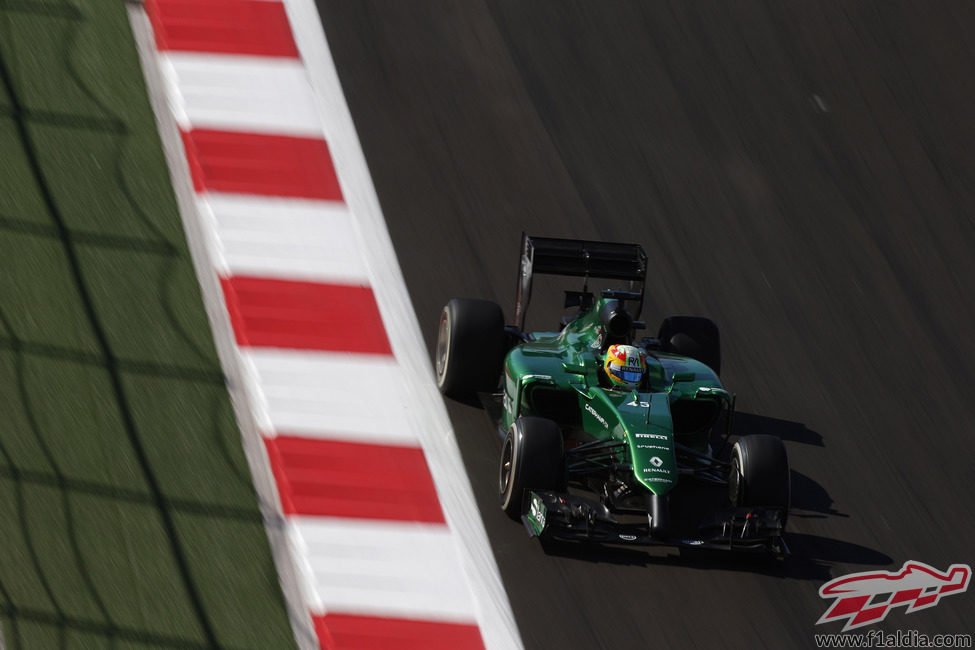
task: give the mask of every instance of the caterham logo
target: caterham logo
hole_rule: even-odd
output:
[[[585,409],[597,420],[606,428],[608,428],[608,424],[606,420],[590,405],[586,403]]]

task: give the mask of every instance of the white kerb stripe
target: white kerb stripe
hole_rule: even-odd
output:
[[[322,123],[315,106],[310,85],[300,60],[287,58],[171,52],[160,55],[160,63],[167,86],[172,111],[183,128],[200,128],[300,136],[323,137]]]
[[[296,516],[289,519],[289,533],[299,538],[294,543],[305,550],[310,578],[310,587],[316,591],[310,601],[322,609],[314,614],[333,613],[396,617],[476,624],[475,606],[467,583],[454,538],[444,525]]]
[[[210,192],[199,201],[207,204],[219,237],[222,266],[231,274],[364,286],[368,286],[369,280],[348,207],[342,202],[255,197]]]
[[[418,446],[417,438],[409,423],[402,387],[403,375],[394,357],[383,355],[289,350],[270,348],[243,348],[242,353],[255,370],[263,392],[268,416],[275,433],[299,434],[315,438],[348,440],[356,442]]]

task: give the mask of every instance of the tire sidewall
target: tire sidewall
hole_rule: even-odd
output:
[[[438,336],[436,352],[438,356],[435,360],[435,371],[438,388],[443,391],[445,385],[449,385],[448,378],[450,367],[451,348],[453,343],[452,338],[453,331],[452,324],[451,312],[449,304],[442,310],[440,319],[438,322]],[[444,345],[444,354],[442,363],[439,358],[441,345]],[[446,330],[443,328],[446,324]]]
[[[733,447],[731,468],[731,472],[729,478],[729,494],[732,504],[737,507],[745,502],[745,489],[741,446],[737,441]]]
[[[509,429],[504,443],[506,447],[510,441],[511,449],[511,467],[506,485],[501,490],[501,467],[499,467],[499,491],[502,509],[510,515],[515,516],[520,516],[523,503],[522,471],[520,465],[522,461],[523,435],[521,419],[519,417]],[[504,447],[503,445],[501,465],[504,461]],[[519,508],[517,513],[512,513],[515,507]]]

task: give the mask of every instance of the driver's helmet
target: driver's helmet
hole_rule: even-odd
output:
[[[639,348],[629,345],[616,344],[609,347],[607,351],[604,366],[605,373],[613,386],[628,389],[638,388],[646,371],[645,355]]]

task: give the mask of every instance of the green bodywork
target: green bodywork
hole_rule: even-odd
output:
[[[505,358],[502,427],[506,431],[519,416],[542,416],[556,421],[562,429],[567,445],[602,440],[625,442],[612,461],[617,466],[630,466],[637,482],[653,493],[661,495],[668,493],[677,484],[679,473],[675,444],[706,454],[710,432],[722,412],[730,412],[733,400],[709,366],[690,358],[649,348],[647,358],[648,378],[640,390],[622,390],[611,388],[603,378],[603,325],[599,314],[609,298],[601,298],[593,307],[566,325],[562,332],[533,332],[527,341],[514,347]]]

